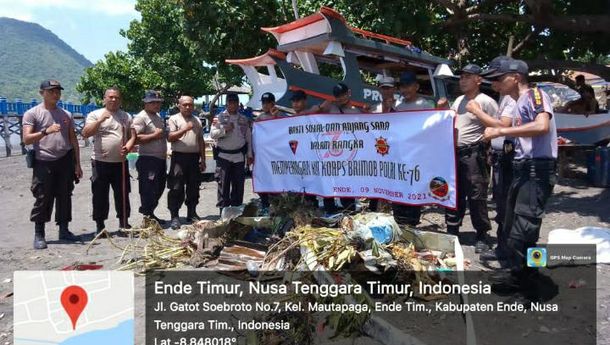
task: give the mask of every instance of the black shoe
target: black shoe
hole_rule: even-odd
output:
[[[499,283],[505,281],[506,279],[510,279],[511,274],[511,270],[509,269],[499,269],[489,274],[489,282],[494,283]]]
[[[61,231],[60,229],[59,236],[59,240],[65,241],[76,242],[81,241],[81,240],[80,236],[74,235],[73,233],[66,229],[65,231]]]
[[[178,217],[173,217],[171,220],[171,221],[170,225],[173,230],[177,230],[181,227],[180,220]]]
[[[105,225],[104,221],[96,221],[96,235],[98,235],[105,229]]]
[[[188,211],[187,212],[187,222],[189,222],[193,223],[201,220],[201,219],[197,214],[195,207],[189,207]]]
[[[118,237],[125,238],[129,237],[129,233],[125,231],[122,230],[124,229],[119,229],[113,234]]]
[[[479,257],[479,260],[484,261],[502,261],[507,259],[507,257],[502,250],[501,250],[497,248],[494,250],[489,250],[481,253]]]
[[[475,253],[479,254],[483,252],[490,251],[491,249],[489,245],[485,241],[481,240],[477,240],[475,246]]]
[[[43,223],[38,223],[36,224],[35,225],[35,234],[33,244],[33,248],[38,250],[41,249],[45,249],[47,248],[47,244],[45,238],[45,230],[44,228],[45,224]]]
[[[521,288],[519,281],[513,277],[510,277],[502,281],[495,283],[494,282],[491,286],[492,291],[497,294],[502,294],[513,293],[518,292]]]
[[[153,214],[149,214],[151,215],[144,215],[144,217],[150,220],[154,220],[155,221],[160,225],[163,225],[167,222],[164,220],[159,218],[155,215]]]
[[[187,222],[189,222],[193,223],[201,220],[201,219],[195,212],[194,214],[187,216]]]
[[[124,225],[121,221],[119,227],[120,230],[124,230],[131,229],[132,227],[129,223],[125,224]]]

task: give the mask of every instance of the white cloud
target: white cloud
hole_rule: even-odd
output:
[[[23,0],[16,2],[13,0],[0,0],[0,16],[5,16],[25,20],[32,19],[34,11],[43,10],[50,10],[59,11],[68,9],[73,10],[78,10],[112,16],[130,15],[135,16],[137,13],[135,9],[135,0],[97,0],[93,1],[73,0]]]
[[[0,12],[0,17],[7,17],[16,19],[24,21],[31,22],[33,21],[33,17],[32,13],[15,10],[15,9],[8,6],[4,5],[4,0],[0,0],[0,8],[3,8]]]

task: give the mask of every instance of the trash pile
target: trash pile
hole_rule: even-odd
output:
[[[286,194],[273,197],[269,216],[259,216],[259,205],[256,200],[242,207],[229,207],[224,209],[220,219],[216,221],[206,220],[182,227],[178,232],[167,232],[154,221],[145,221],[140,228],[131,230],[131,239],[125,248],[112,244],[122,251],[119,270],[133,270],[138,273],[159,269],[196,268],[227,272],[238,279],[256,279],[261,280],[286,279],[286,272],[292,272],[302,281],[306,279],[318,284],[331,284],[349,281],[360,282],[375,274],[385,281],[408,283],[417,288],[418,282],[433,283],[446,279],[445,272],[464,269],[461,262],[463,258],[459,244],[454,236],[400,227],[390,214],[369,212],[324,216],[321,211],[304,202],[303,196],[296,194]],[[311,325],[332,330],[330,337],[345,336],[364,333],[387,344],[401,343],[411,338],[375,315],[367,313],[343,312],[335,311],[323,317],[317,314],[286,311],[280,314],[270,314],[263,317],[270,321],[276,318],[292,320],[296,326],[288,333],[269,331],[251,333],[251,344],[295,343],[302,344],[311,343],[314,330]],[[314,301],[323,303],[358,304],[373,304],[368,293],[337,296],[331,302],[317,295],[291,296],[303,302]],[[415,298],[429,299],[415,290]]]
[[[225,208],[220,219],[216,221],[205,220],[183,227],[175,234],[168,234],[154,221],[146,220],[141,228],[131,230],[135,239],[123,248],[117,246],[122,252],[119,269],[143,272],[154,269],[166,269],[187,267],[204,268],[219,270],[247,270],[253,277],[261,271],[313,271],[318,270],[333,271],[346,270],[365,271],[383,274],[390,271],[402,278],[427,282],[434,273],[456,270],[457,263],[451,242],[451,236],[434,233],[425,233],[407,228],[401,228],[388,213],[361,213],[350,215],[340,213],[329,217],[324,217],[319,210],[307,205],[299,194],[285,194],[272,199],[270,216],[258,217],[259,206],[256,200],[244,206]],[[445,241],[444,247],[438,244]]]

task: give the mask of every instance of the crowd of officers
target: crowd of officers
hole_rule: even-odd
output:
[[[545,91],[528,86],[528,65],[523,61],[501,56],[491,61],[487,70],[473,64],[466,65],[460,72],[459,85],[462,93],[450,107],[456,112],[457,210],[446,210],[447,233],[458,235],[467,206],[476,235],[475,251],[485,260],[500,260],[506,268],[496,275],[497,282],[512,287],[519,287],[535,273],[526,266],[527,249],[536,245],[546,204],[556,180],[557,137],[551,102]],[[84,138],[93,137],[91,189],[93,208],[92,216],[98,233],[104,230],[109,211],[109,191],[112,186],[116,213],[120,223],[119,236],[129,227],[130,207],[129,200],[130,184],[126,156],[136,144],[140,146],[137,167],[141,205],[138,211],[145,217],[164,223],[154,214],[164,189],[168,188],[167,205],[171,215],[170,228],[177,229],[181,226],[178,212],[184,202],[187,208],[187,222],[200,220],[197,210],[202,172],[206,169],[206,151],[201,120],[193,116],[194,102],[192,97],[182,96],[178,101],[179,112],[169,118],[167,127],[159,114],[163,98],[158,91],[148,90],[143,99],[144,109],[132,118],[121,109],[121,90],[110,88],[104,92],[104,107],[89,114],[82,132]],[[34,249],[46,248],[45,223],[50,221],[54,201],[56,205],[55,220],[59,227],[59,240],[74,241],[80,239],[68,230],[71,219],[71,196],[74,185],[83,176],[79,156],[79,148],[71,115],[57,106],[62,88],[58,81],[48,80],[39,85],[43,102],[26,113],[23,119],[23,138],[26,145],[33,144],[35,156],[31,189],[35,200],[30,219],[35,225]],[[212,122],[210,136],[216,142],[214,157],[217,163],[216,178],[218,185],[217,208],[239,206],[243,203],[245,166],[253,163],[251,122],[239,109],[239,100],[236,94],[228,94],[226,111],[217,115]],[[384,113],[449,107],[447,100],[442,99],[436,104],[418,95],[419,85],[415,74],[407,71],[400,76],[397,90],[394,78],[382,77],[378,80],[382,101],[373,107],[358,108],[352,105],[350,88],[340,82],[333,90],[334,100],[308,108],[306,92],[292,91],[291,102],[296,115],[323,113],[350,114],[365,112]],[[420,222],[421,207],[395,203],[391,206],[397,222],[414,226]],[[492,251],[488,234],[492,227],[488,214],[487,199],[490,171],[496,212],[498,246]],[[275,95],[266,92],[262,97],[262,111],[257,121],[287,116],[275,106]],[[333,198],[323,198],[323,210],[328,213],[356,209],[354,198],[340,198],[340,208]],[[483,78],[491,81],[492,87],[500,96],[498,102],[480,91]],[[269,207],[271,195],[260,194],[263,210]],[[167,142],[171,143],[171,161],[168,173],[166,165]],[[304,200],[318,206],[316,196],[307,196]],[[370,200],[369,209],[378,209],[378,200]],[[394,97],[399,90],[402,100],[399,104]]]

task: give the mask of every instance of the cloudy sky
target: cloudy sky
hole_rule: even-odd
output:
[[[135,0],[96,0],[90,1],[80,0],[0,0],[0,17],[7,17],[37,23],[50,30],[81,54],[94,63],[103,57],[106,52],[116,50],[126,50],[127,40],[119,35],[119,29],[127,29],[131,20],[139,18],[139,14],[134,8]]]

